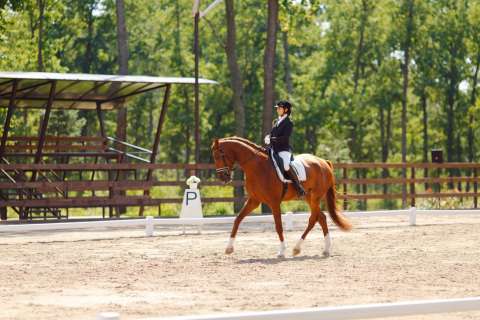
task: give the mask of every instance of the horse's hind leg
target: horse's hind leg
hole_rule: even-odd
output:
[[[293,250],[293,255],[295,256],[301,253],[301,247],[303,243],[303,242],[308,234],[313,228],[318,219],[317,218],[317,213],[313,211],[312,211],[310,216],[309,219],[308,224],[304,232],[301,237],[298,241]]]
[[[308,224],[304,232],[301,237],[298,241],[293,250],[293,255],[295,256],[301,253],[301,247],[308,234],[313,228],[318,220],[318,214],[321,213],[320,209],[318,206],[318,201],[312,197],[309,197],[307,200],[309,203],[311,209],[311,213],[309,219]],[[317,204],[316,206],[314,203],[315,201]]]
[[[230,254],[233,253],[234,249],[234,241],[240,224],[243,219],[252,211],[259,206],[260,202],[254,199],[250,198],[248,198],[246,202],[236,218],[233,225],[229,241],[225,251],[226,254]]]
[[[318,221],[322,228],[323,233],[324,235],[325,243],[325,247],[323,253],[326,257],[330,255],[331,243],[331,238],[329,232],[327,223],[326,216],[321,210],[318,215]]]

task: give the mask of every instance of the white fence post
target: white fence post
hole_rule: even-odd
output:
[[[120,320],[120,318],[119,313],[113,312],[102,312],[104,313],[99,313],[96,318],[96,320]]]
[[[293,230],[293,213],[291,212],[287,212],[285,215],[285,227],[286,231],[289,231]]]
[[[146,236],[150,237],[153,236],[154,231],[154,227],[153,218],[152,216],[147,216],[145,220],[145,232]]]
[[[409,211],[409,222],[410,226],[415,226],[416,224],[416,207],[411,207]]]

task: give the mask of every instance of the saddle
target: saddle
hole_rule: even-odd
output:
[[[269,148],[268,151],[269,158],[275,170],[280,181],[284,183],[294,183],[289,179],[287,179],[284,169],[283,161],[278,154],[274,152],[272,148]],[[306,170],[304,165],[299,159],[295,159],[292,154],[290,165],[291,169],[294,170],[298,177],[301,182],[306,181]]]

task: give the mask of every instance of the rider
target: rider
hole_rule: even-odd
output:
[[[273,127],[269,135],[265,136],[265,143],[268,145],[272,145],[274,152],[278,154],[283,161],[284,168],[287,175],[293,182],[299,196],[301,197],[305,196],[305,191],[296,174],[295,171],[290,169],[291,151],[289,140],[291,134],[293,130],[293,124],[290,117],[292,107],[289,101],[283,100],[278,102],[275,106],[278,117],[274,122]]]

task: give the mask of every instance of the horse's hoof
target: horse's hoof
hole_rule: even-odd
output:
[[[225,250],[225,254],[226,254],[228,255],[233,253],[234,249],[233,247],[227,247]]]
[[[300,254],[301,253],[301,249],[299,248],[294,248],[293,251],[293,256],[296,256]]]
[[[278,259],[284,259],[285,258],[285,254],[283,253],[278,253],[277,256]]]
[[[323,256],[328,257],[330,256],[330,252],[326,251],[323,251]]]

